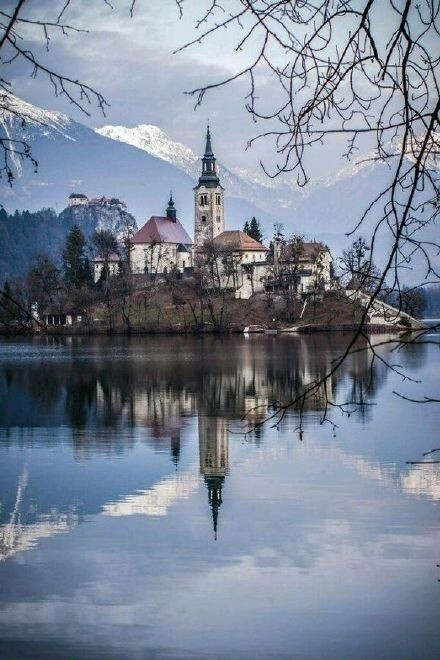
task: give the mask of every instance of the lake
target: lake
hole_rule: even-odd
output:
[[[414,344],[394,353],[385,345],[379,355],[412,377],[405,382],[366,350],[354,354],[302,411],[294,405],[279,425],[259,423],[293,398],[311,379],[324,374],[343,347],[343,335],[325,334],[309,336],[74,338],[1,339],[0,348],[0,658],[298,658],[303,659],[440,658],[440,517],[440,464],[406,464],[423,459],[423,453],[439,446],[440,405],[409,403],[392,392],[419,399],[439,391],[439,346]],[[244,436],[243,415],[255,429]],[[331,404],[348,402],[346,415]],[[326,400],[330,421],[321,423]]]

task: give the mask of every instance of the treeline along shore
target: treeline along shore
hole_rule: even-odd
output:
[[[26,275],[5,281],[0,293],[0,333],[5,334],[43,334],[182,333],[276,332],[281,331],[299,332],[350,331],[357,328],[363,318],[365,332],[402,332],[420,327],[416,320],[422,314],[425,298],[418,292],[410,289],[402,292],[399,304],[394,306],[392,293],[384,291],[383,301],[375,304],[364,319],[369,299],[368,289],[372,287],[379,271],[359,255],[366,254],[365,244],[359,238],[343,256],[344,267],[339,274],[332,269],[331,283],[320,280],[319,271],[306,290],[300,285],[303,274],[303,237],[296,236],[285,239],[278,228],[276,238],[289,258],[278,264],[274,247],[275,240],[271,241],[266,263],[267,281],[254,290],[255,269],[252,263],[246,265],[245,272],[251,294],[248,298],[237,298],[236,278],[243,277],[243,264],[235,261],[234,252],[208,243],[197,254],[191,267],[159,272],[150,267],[146,273],[133,273],[130,266],[133,247],[130,230],[118,237],[108,229],[95,230],[87,240],[79,225],[74,225],[67,235],[58,260],[44,253],[39,254],[30,262]],[[95,267],[88,261],[91,253],[99,254],[99,278]]]

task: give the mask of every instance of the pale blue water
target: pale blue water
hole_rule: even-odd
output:
[[[328,367],[344,341],[337,335],[302,337],[71,339],[60,347],[48,339],[0,340],[0,657],[5,658],[366,658],[435,658],[440,656],[439,606],[440,602],[440,465],[407,465],[406,460],[421,460],[422,453],[439,445],[439,405],[405,403],[392,390],[420,398],[439,389],[439,346],[412,346],[394,355],[384,348],[383,357],[399,364],[419,384],[402,380],[363,353],[354,356],[327,389],[330,402],[360,400],[370,404],[348,416],[332,411],[337,428],[320,424],[324,401],[320,396],[304,410],[302,440],[295,431],[299,421],[299,410],[291,410],[279,429],[267,424],[248,436],[241,435],[243,413],[256,421]]]

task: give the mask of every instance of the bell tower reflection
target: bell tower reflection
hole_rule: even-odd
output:
[[[181,446],[180,429],[173,429],[171,433],[171,444],[170,446],[172,462],[174,463],[176,470],[179,462],[180,454],[181,450]]]
[[[228,428],[226,419],[207,417],[199,414],[198,424],[199,434],[199,451],[200,473],[204,476],[204,480],[208,490],[208,499],[212,514],[214,536],[217,540],[218,515],[220,507],[222,503],[222,490],[226,475],[228,471]]]

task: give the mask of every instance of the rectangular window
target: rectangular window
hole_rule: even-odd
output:
[[[200,197],[200,205],[203,206],[207,206],[208,204],[208,195],[206,194],[201,194]]]
[[[221,195],[217,193],[216,196],[216,205],[220,205],[221,203]]]

